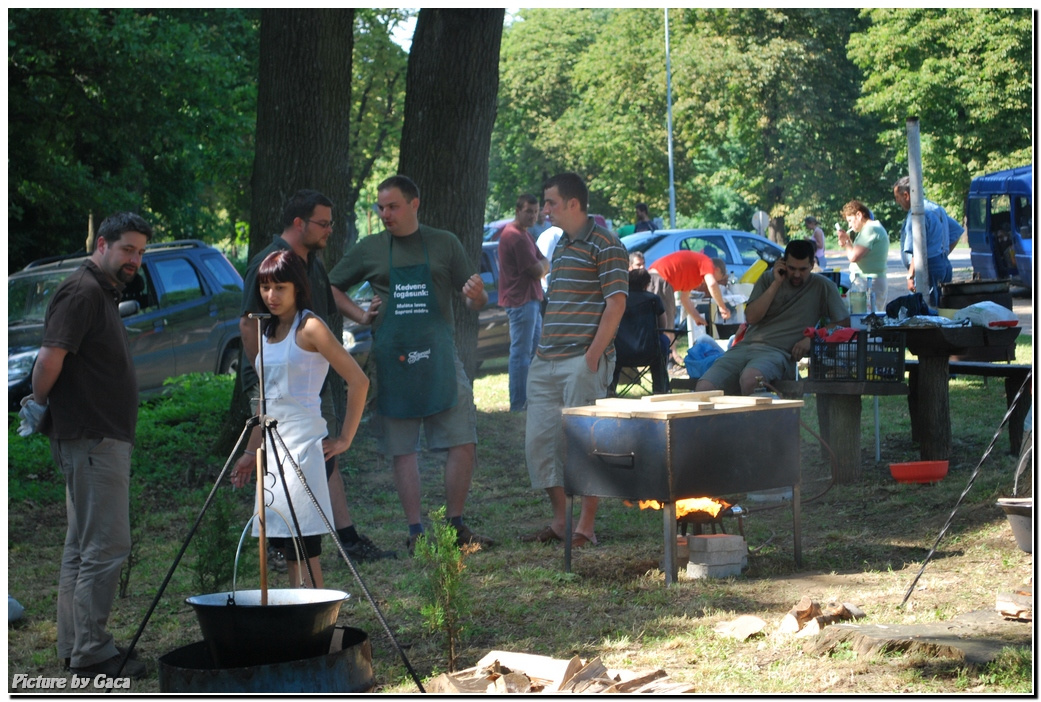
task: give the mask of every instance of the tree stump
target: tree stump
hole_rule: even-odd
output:
[[[920,443],[921,460],[949,460],[951,452],[952,444],[948,385],[949,379],[949,360],[947,356],[920,356],[917,383],[917,438]],[[932,416],[923,416],[922,408],[933,408]]]
[[[818,393],[817,398],[818,417],[822,438],[831,446],[836,458],[836,465],[834,474],[836,483],[849,484],[858,481],[861,476],[860,440],[861,436],[861,415],[862,407],[860,394],[844,395]]]

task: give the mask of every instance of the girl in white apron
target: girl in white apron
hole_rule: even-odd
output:
[[[266,534],[274,547],[284,549],[292,586],[324,587],[319,560],[322,534],[328,532],[318,507],[331,524],[332,516],[324,461],[347,450],[352,443],[362,416],[369,383],[365,374],[321,319],[309,311],[310,293],[304,260],[288,249],[269,254],[260,265],[257,278],[262,300],[271,317],[263,321],[263,351],[254,364],[258,368],[262,356],[266,414],[277,420],[276,430],[282,442],[267,441],[265,497]],[[339,438],[328,440],[326,424],[321,415],[319,394],[330,366],[348,383],[346,416]],[[243,486],[255,473],[255,450],[260,444],[263,429],[254,428],[246,454],[237,463],[231,479],[236,488]],[[305,549],[314,581],[310,582],[297,559],[292,537],[303,536],[298,543]],[[285,450],[300,467],[319,507],[312,503]],[[286,499],[286,487],[300,528],[298,535]],[[281,461],[286,485],[282,484],[275,457]],[[259,536],[259,525],[254,521],[254,536]]]

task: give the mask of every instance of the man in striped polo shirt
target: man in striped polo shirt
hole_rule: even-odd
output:
[[[525,449],[533,489],[546,489],[553,512],[552,522],[539,531],[521,537],[522,541],[551,542],[571,538],[573,548],[597,543],[594,527],[598,499],[582,497],[580,517],[572,535],[565,534],[567,501],[563,486],[564,440],[562,429],[562,408],[594,404],[596,399],[606,397],[615,365],[613,339],[624,312],[628,287],[628,254],[616,234],[596,224],[587,213],[588,191],[582,178],[574,173],[559,173],[544,184],[544,208],[550,222],[564,231],[553,252],[546,312],[537,352],[529,370],[527,391],[528,403]]]

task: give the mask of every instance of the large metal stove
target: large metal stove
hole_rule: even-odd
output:
[[[594,496],[663,502],[665,582],[671,585],[677,578],[675,501],[695,497],[714,497],[791,486],[792,492],[794,554],[796,563],[801,565],[799,419],[802,401],[755,397],[726,396],[720,391],[642,397],[638,399],[606,398],[591,406],[568,408],[562,412],[566,449],[563,486],[569,498],[566,533],[571,533],[574,496]],[[565,572],[571,568],[571,540],[565,540]]]

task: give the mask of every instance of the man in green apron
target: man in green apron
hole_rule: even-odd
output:
[[[628,288],[628,254],[616,234],[596,224],[587,213],[588,191],[582,178],[573,172],[552,177],[544,186],[545,210],[551,223],[564,231],[553,252],[546,313],[538,349],[528,374],[525,449],[532,488],[546,490],[553,512],[552,522],[543,529],[521,537],[522,541],[550,542],[570,538],[574,548],[597,543],[593,524],[599,501],[594,497],[582,496],[580,517],[571,535],[565,533],[567,503],[564,488],[564,438],[562,428],[562,408],[590,405],[607,394],[615,363],[613,340],[625,310]]]
[[[410,554],[419,535],[423,533],[418,458],[421,427],[429,450],[448,452],[445,470],[446,516],[457,531],[457,544],[492,545],[492,540],[472,532],[463,522],[462,515],[474,468],[476,440],[476,415],[472,387],[455,350],[452,298],[459,290],[468,308],[476,312],[488,302],[483,282],[455,234],[418,223],[419,191],[413,180],[401,175],[389,178],[378,186],[377,207],[386,230],[360,240],[329,273],[333,288],[343,291],[366,280],[384,304],[373,325],[373,352],[370,358],[376,365],[377,410],[373,425],[381,454],[391,457],[394,480],[410,531],[407,543]]]

